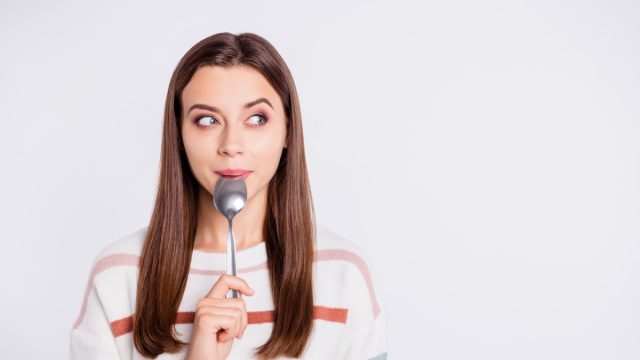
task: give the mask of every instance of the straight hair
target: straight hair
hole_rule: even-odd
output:
[[[304,351],[313,329],[314,304],[312,283],[313,255],[316,232],[314,211],[306,163],[299,101],[293,78],[286,64],[275,48],[265,39],[253,33],[233,34],[226,32],[210,36],[195,44],[181,59],[174,71],[169,84],[165,105],[159,180],[155,201],[140,259],[135,312],[133,316],[133,338],[136,349],[145,357],[155,358],[162,353],[177,353],[187,345],[176,337],[175,323],[180,303],[186,287],[194,245],[198,214],[197,199],[199,184],[190,169],[181,136],[182,116],[181,94],[197,69],[202,66],[225,66],[248,65],[260,72],[277,92],[284,106],[288,146],[284,148],[275,174],[269,182],[263,236],[266,244],[267,262],[274,306],[272,331],[269,340],[257,349],[256,356],[264,360],[282,355],[298,358]]]

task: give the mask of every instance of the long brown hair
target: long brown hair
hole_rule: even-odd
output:
[[[313,304],[312,272],[315,235],[315,217],[306,164],[299,102],[293,78],[287,66],[275,48],[262,37],[251,33],[232,34],[224,32],[210,36],[195,44],[180,60],[170,80],[165,106],[159,182],[153,210],[141,255],[133,329],[134,345],[143,356],[154,358],[163,352],[174,353],[181,351],[186,344],[175,337],[175,322],[178,310],[187,282],[197,224],[197,194],[199,186],[189,167],[181,137],[181,93],[197,69],[205,65],[233,66],[243,64],[255,68],[268,80],[281,98],[286,115],[287,141],[275,174],[268,186],[268,196],[263,235],[266,243],[270,281],[274,306],[273,328],[269,340],[257,349],[256,356],[267,359],[282,355],[298,358],[304,351],[313,328]]]

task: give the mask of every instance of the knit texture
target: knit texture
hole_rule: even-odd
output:
[[[318,225],[314,256],[313,284],[314,294],[314,329],[301,359],[386,359],[386,340],[387,318],[376,292],[375,282],[365,253],[358,245]],[[93,263],[79,314],[70,332],[70,359],[145,359],[134,348],[132,335],[132,316],[135,310],[137,280],[139,271],[139,260],[147,228],[143,227],[109,244],[99,252]],[[266,244],[262,243],[236,252],[237,276],[243,278],[255,292],[253,296],[244,296],[249,322],[242,339],[235,339],[228,359],[255,359],[255,350],[269,339],[273,325],[272,314],[274,308],[268,274]],[[226,273],[226,253],[217,253],[194,250],[187,285],[176,318],[176,330],[181,341],[189,342],[197,301],[207,294],[220,275]],[[179,354],[162,353],[156,359],[185,359],[187,347]]]

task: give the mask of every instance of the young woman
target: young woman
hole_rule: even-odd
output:
[[[172,74],[166,99],[159,184],[152,216],[148,225],[108,245],[96,257],[88,283],[82,308],[71,332],[70,351],[72,359],[268,359],[289,357],[309,359],[386,359],[386,316],[377,297],[365,255],[360,247],[321,226],[316,227],[305,157],[300,109],[294,81],[286,64],[273,46],[259,35],[220,33],[200,41],[185,54]],[[227,219],[213,206],[213,191],[220,176],[244,176],[248,194],[246,205],[233,219],[238,276],[226,275]],[[240,298],[225,298],[230,288],[239,291]]]

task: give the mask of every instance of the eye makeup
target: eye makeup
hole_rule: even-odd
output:
[[[220,124],[220,122],[212,115],[198,115],[193,119],[193,123],[197,126],[201,128],[210,127],[210,125],[217,124],[215,123]],[[261,123],[257,124],[251,124],[248,126],[255,127],[260,127],[265,125],[269,120],[268,116],[262,113],[255,113],[248,118],[251,118],[257,116],[261,118]],[[200,121],[200,120],[205,118],[209,118],[213,119],[213,122],[210,121],[209,125],[202,125]]]

